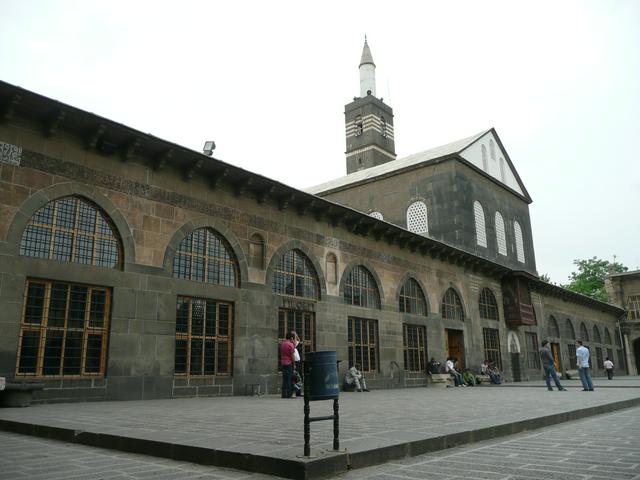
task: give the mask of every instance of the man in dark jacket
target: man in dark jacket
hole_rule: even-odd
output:
[[[553,391],[551,384],[551,379],[552,377],[557,387],[558,391],[567,391],[561,384],[556,372],[554,364],[554,359],[547,339],[542,342],[542,347],[539,352],[543,367],[547,388],[549,391]]]

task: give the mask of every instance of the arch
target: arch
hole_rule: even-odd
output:
[[[135,263],[135,244],[131,230],[124,216],[110,199],[92,187],[74,182],[66,182],[43,188],[27,198],[19,207],[8,229],[6,239],[11,253],[17,256],[19,252],[22,234],[35,213],[49,202],[68,196],[75,196],[87,199],[101,209],[114,226],[114,232],[120,241],[123,257],[121,264],[124,269],[129,264]]]
[[[580,339],[584,342],[588,342],[590,341],[589,334],[588,330],[584,322],[581,322],[580,327]]]
[[[323,270],[320,263],[315,255],[305,244],[298,240],[290,240],[281,245],[272,256],[266,270],[266,286],[270,292],[273,292],[273,280],[276,267],[286,253],[292,250],[298,250],[302,252],[310,262],[313,267],[318,280],[319,291],[318,300],[321,300],[326,294],[326,281]]]
[[[492,160],[495,160],[496,158],[496,153],[495,142],[491,138],[489,142],[490,156]]]
[[[418,200],[410,204],[406,212],[406,216],[407,230],[411,231],[411,232],[427,236],[429,234],[428,223],[428,211],[426,203],[420,200]]]
[[[498,251],[499,254],[506,256],[507,254],[506,240],[504,220],[500,212],[495,212],[495,223],[496,239]]]
[[[571,321],[569,318],[566,318],[564,325],[564,328],[563,335],[565,338],[574,340],[576,337],[575,330]]]
[[[602,343],[602,339],[600,331],[597,325],[594,325],[592,330],[593,334],[593,341],[600,344]]]
[[[521,226],[516,219],[514,222],[514,232],[516,248],[516,255],[518,262],[525,263],[524,247],[523,242],[523,236]]]
[[[432,311],[431,306],[429,300],[428,292],[423,282],[419,279],[418,275],[414,272],[407,272],[401,279],[396,290],[395,297],[395,303],[399,305],[400,299],[401,289],[410,278],[415,281],[423,293],[426,304],[427,314]]]
[[[465,310],[461,296],[455,287],[451,286],[445,292],[442,297],[441,308],[441,316],[445,319],[456,319],[464,322],[465,314]]]
[[[381,130],[381,134],[383,137],[387,137],[387,123],[384,116],[382,114],[380,117],[380,121],[381,127],[380,125]]]
[[[337,284],[338,267],[337,256],[332,252],[328,252],[325,259],[326,269],[326,274],[327,282],[331,284]]]
[[[614,342],[617,347],[622,347],[621,333],[620,329],[616,328],[614,332]]]
[[[355,269],[362,268],[366,270],[371,276],[377,290],[379,301],[379,307],[368,307],[371,308],[380,308],[384,302],[383,290],[381,280],[373,267],[365,260],[361,259],[361,260],[352,261],[345,269],[340,282],[339,294],[344,300],[347,296],[348,290],[348,283]]]
[[[416,315],[427,316],[429,311],[428,306],[426,291],[423,286],[413,274],[406,274],[401,283],[397,293],[399,309],[401,313],[415,314]]]
[[[604,340],[605,344],[610,345],[612,344],[612,338],[609,331],[608,327],[605,327],[604,330]]]
[[[499,320],[499,313],[497,301],[495,296],[493,292],[490,288],[486,287],[480,291],[479,298],[479,306],[480,318],[484,319],[495,320]]]
[[[265,242],[263,236],[256,232],[250,236],[249,241],[249,259],[251,267],[263,270],[265,261]]]
[[[233,253],[237,262],[238,278],[237,286],[241,286],[248,279],[248,261],[241,247],[238,239],[232,231],[221,221],[211,217],[206,216],[197,218],[186,223],[177,230],[169,241],[165,251],[163,262],[163,269],[170,277],[173,273],[173,263],[175,255],[182,241],[191,233],[201,228],[210,228],[216,232],[227,242]]]
[[[518,354],[522,351],[521,350],[519,339],[516,333],[512,331],[510,331],[507,335],[507,340],[508,352],[510,353],[514,353]]]
[[[272,293],[316,300],[319,298],[320,293],[318,276],[313,265],[307,256],[300,249],[290,249],[284,253],[276,264],[273,272],[272,289]]]
[[[486,147],[483,143],[481,147],[482,159],[482,167],[485,172],[488,172],[488,164],[487,151]]]
[[[485,219],[484,209],[479,201],[474,201],[474,212],[476,235],[476,244],[487,248],[487,241]]]
[[[506,184],[506,173],[505,162],[503,158],[501,156],[499,160],[500,173],[501,177],[501,181]]]
[[[355,127],[355,135],[360,137],[363,133],[363,122],[362,117],[361,115],[357,115],[354,121]]]
[[[383,215],[381,212],[377,211],[373,211],[369,213],[369,217],[370,216],[379,220],[384,220]]]
[[[560,331],[559,326],[554,316],[550,314],[549,318],[548,331],[547,335],[551,338],[559,338],[560,336]]]

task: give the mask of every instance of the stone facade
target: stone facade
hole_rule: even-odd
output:
[[[499,350],[506,377],[514,377],[514,362],[520,379],[540,377],[535,351],[527,352],[527,332],[536,334],[538,345],[548,332],[547,319],[552,315],[584,323],[614,332],[620,310],[529,278],[537,324],[526,326],[505,323],[503,284],[512,272],[507,268],[431,239],[415,235],[314,196],[87,113],[7,84],[0,84],[1,100],[19,94],[22,100],[0,126],[0,141],[21,149],[19,161],[0,162],[0,328],[0,376],[44,380],[47,388],[37,396],[42,402],[99,399],[142,399],[187,396],[244,394],[246,384],[260,383],[262,392],[275,393],[279,388],[276,348],[279,336],[279,312],[283,309],[310,313],[314,319],[315,350],[337,350],[342,376],[348,364],[348,318],[368,319],[377,322],[377,366],[365,374],[372,389],[426,385],[426,373],[405,371],[403,325],[408,324],[426,327],[426,356],[443,360],[446,355],[446,329],[462,334],[461,361],[475,370],[484,358],[484,328],[498,330]],[[76,376],[19,375],[15,368],[20,354],[21,328],[25,328],[25,285],[33,279],[105,287],[111,291],[106,366],[102,375]],[[117,269],[20,255],[20,245],[27,225],[41,207],[67,196],[87,200],[108,218],[118,238],[122,260]],[[228,375],[176,376],[176,303],[179,295],[227,302],[233,306],[231,343],[233,364]],[[175,278],[174,257],[185,236],[205,226],[226,240],[237,265],[238,287],[233,287]],[[298,298],[274,293],[274,277],[277,264],[293,248],[308,258],[315,271],[319,292],[318,299]],[[380,308],[368,308],[345,303],[345,280],[355,266],[364,266],[373,276],[380,295]],[[426,296],[427,316],[399,312],[400,291],[408,277],[416,280]],[[443,319],[441,300],[450,287],[461,297],[464,320]],[[479,295],[483,288],[490,288],[497,301],[499,320],[480,319]],[[568,366],[567,344],[574,339],[560,337],[562,368]],[[52,125],[51,112],[68,111],[64,121]]]
[[[620,320],[620,322],[629,374],[634,375],[640,374],[640,270],[609,275],[605,282],[605,286],[611,303],[620,307],[626,310],[626,314]]]

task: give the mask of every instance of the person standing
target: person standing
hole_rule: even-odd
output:
[[[294,361],[294,355],[295,347],[293,339],[294,337],[292,333],[288,332],[285,337],[285,340],[280,344],[279,351],[280,363],[282,371],[282,383],[281,394],[282,398],[291,398],[293,393],[292,380]]]
[[[613,376],[613,372],[614,366],[613,362],[607,356],[603,364],[607,374],[608,380],[612,380]]]
[[[590,353],[588,349],[583,346],[582,340],[576,340],[576,352],[578,372],[583,386],[583,391],[594,391],[589,365],[589,359]]]
[[[561,384],[555,369],[554,360],[553,355],[549,346],[548,340],[543,340],[542,344],[542,348],[539,350],[540,358],[541,359],[545,377],[546,384],[549,391],[553,391],[551,384],[551,379],[552,377],[558,390],[559,391],[567,391]]]

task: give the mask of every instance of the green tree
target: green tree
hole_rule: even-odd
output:
[[[620,273],[625,272],[629,269],[622,264],[616,261],[610,262],[607,260],[602,260],[596,257],[584,260],[575,259],[573,263],[577,266],[577,272],[572,272],[569,278],[570,283],[563,287],[604,302],[608,301],[607,294],[605,290],[604,283],[605,277],[610,273]]]
[[[543,274],[539,276],[539,278],[540,280],[545,282],[548,283],[552,283],[550,278],[548,274]]]

